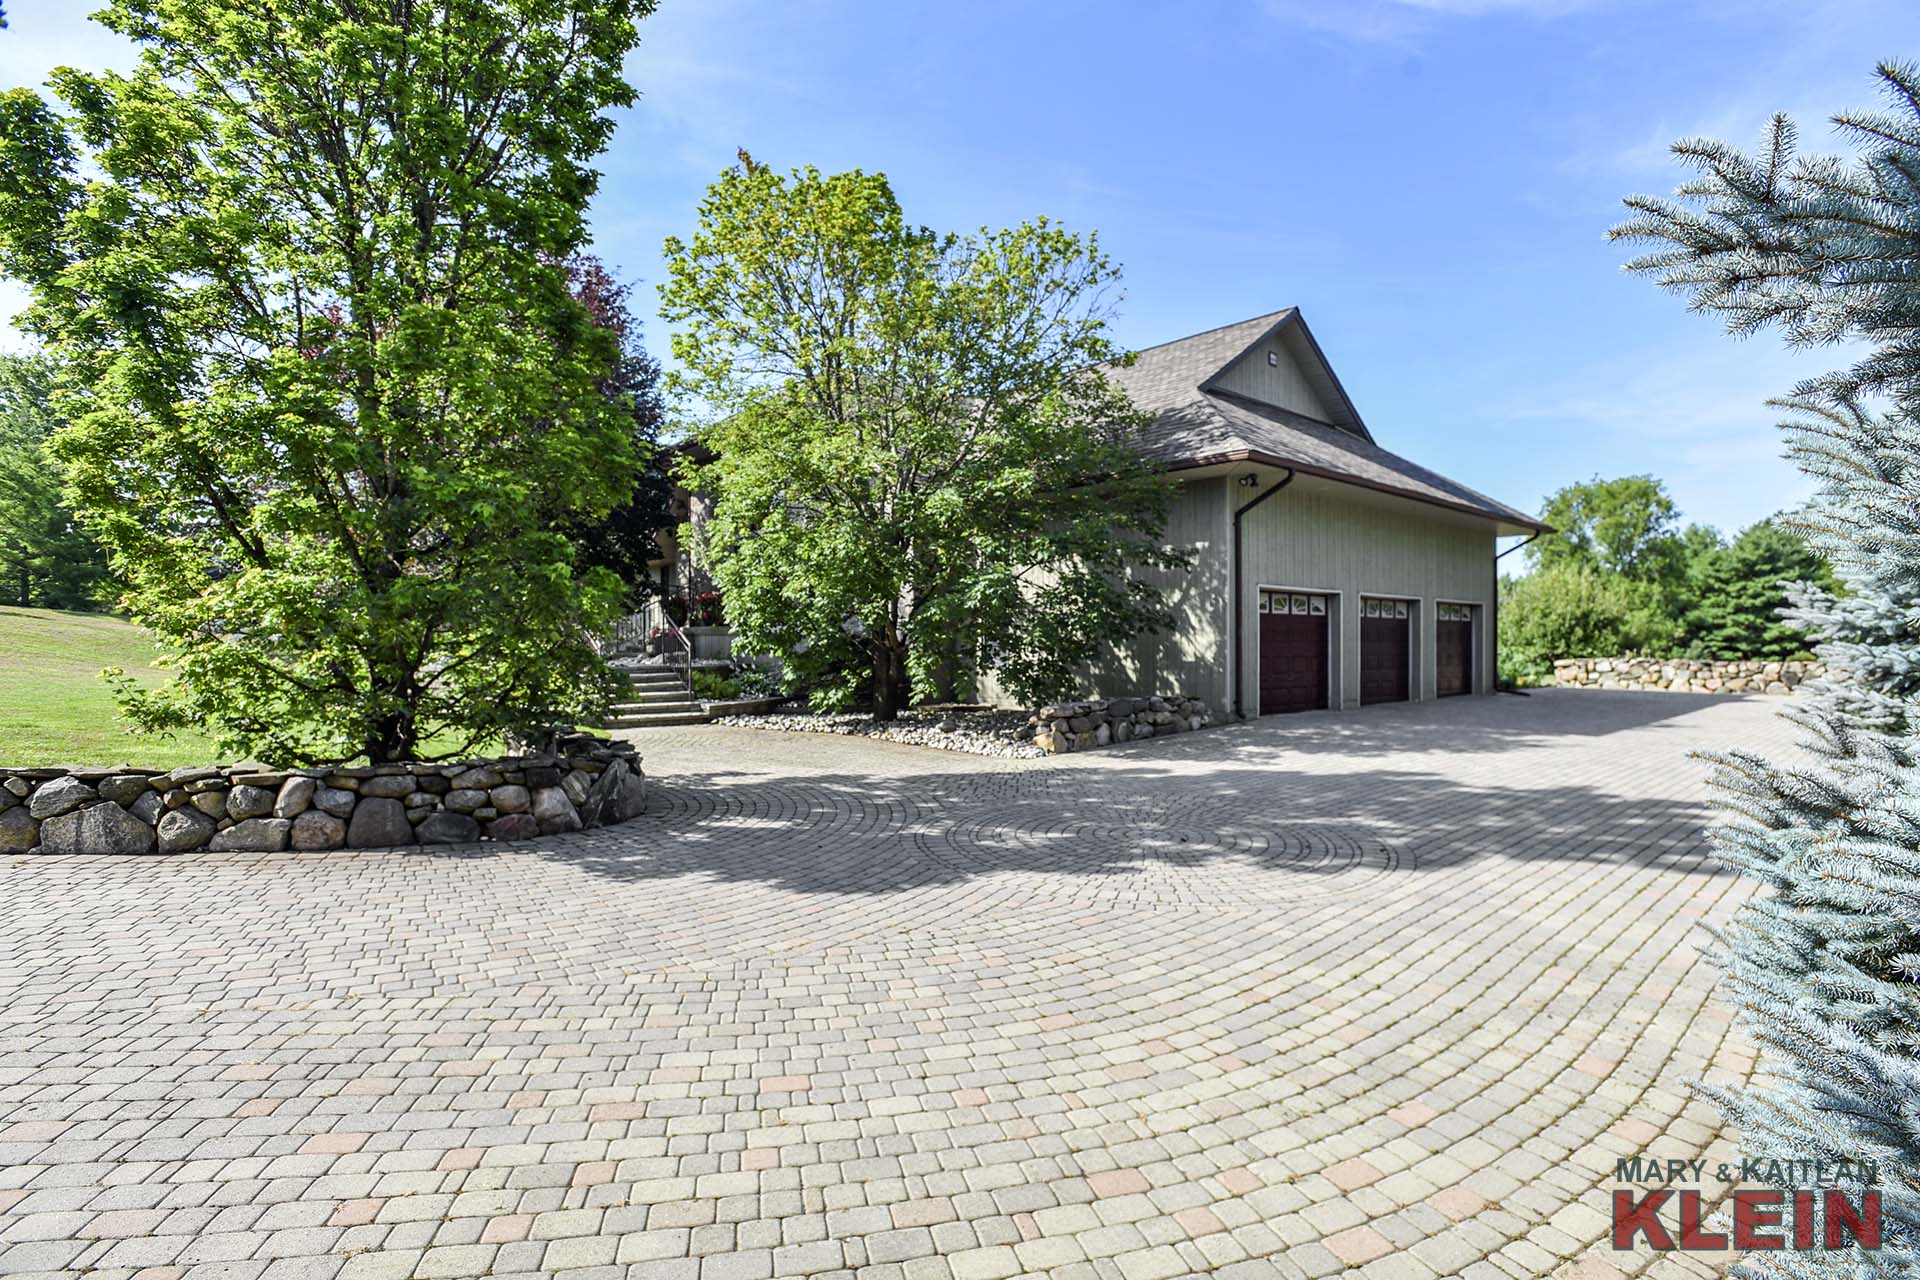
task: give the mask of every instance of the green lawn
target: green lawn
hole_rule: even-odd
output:
[[[150,636],[128,622],[103,615],[0,606],[0,766],[124,764],[163,767],[220,762],[211,739],[189,732],[166,738],[134,734],[118,716],[111,693],[99,674],[103,667],[118,666],[137,679],[160,683],[168,677],[150,665],[156,653]]]

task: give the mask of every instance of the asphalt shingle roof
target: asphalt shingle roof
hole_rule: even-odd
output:
[[[1298,310],[1289,308],[1141,351],[1132,366],[1104,371],[1141,409],[1156,415],[1139,440],[1144,454],[1171,470],[1245,457],[1467,511],[1530,528],[1544,528],[1536,518],[1387,451],[1358,433],[1228,392],[1203,389],[1212,378],[1283,321],[1298,321]]]

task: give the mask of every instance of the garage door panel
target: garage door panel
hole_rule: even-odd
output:
[[[1471,617],[1449,617],[1445,609],[1436,624],[1435,658],[1436,662],[1436,691],[1439,696],[1451,696],[1471,693],[1472,627]]]
[[[1404,602],[1364,600],[1361,622],[1361,703],[1366,704],[1408,700],[1410,696],[1411,611]]]
[[[1259,617],[1260,635],[1260,658],[1258,678],[1259,711],[1261,715],[1326,708],[1329,663],[1327,618],[1322,597],[1291,596],[1287,593],[1263,592]],[[1302,602],[1297,613],[1293,607],[1295,601]]]

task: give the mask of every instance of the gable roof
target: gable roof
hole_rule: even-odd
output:
[[[1535,518],[1385,450],[1375,443],[1295,307],[1142,350],[1130,367],[1110,367],[1102,371],[1142,409],[1155,415],[1138,442],[1148,458],[1171,471],[1242,460],[1283,467],[1474,514],[1535,531],[1548,528]],[[1277,338],[1283,341],[1331,415],[1347,421],[1326,422],[1220,388],[1219,377],[1242,357]]]

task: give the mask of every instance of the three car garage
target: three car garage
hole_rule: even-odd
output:
[[[1472,693],[1478,606],[1441,601],[1425,604],[1415,599],[1363,596],[1357,600],[1357,656],[1360,704],[1409,701],[1417,695],[1420,647],[1431,643],[1434,657],[1434,696]],[[1342,652],[1340,596],[1333,593],[1261,588],[1258,603],[1258,713],[1264,715],[1329,708],[1337,682],[1338,655]],[[1431,637],[1423,641],[1420,628],[1423,615],[1433,618]]]

